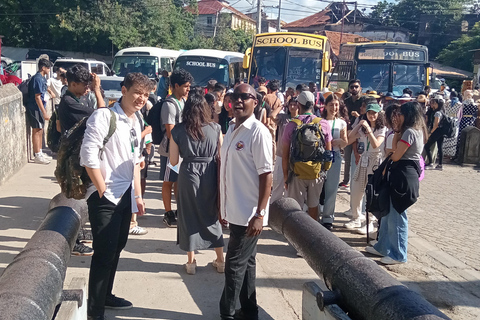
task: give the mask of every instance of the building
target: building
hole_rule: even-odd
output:
[[[266,33],[277,32],[277,28],[278,20],[276,19],[270,19],[262,10],[262,19],[261,23],[262,23],[261,33]],[[251,18],[255,21],[257,21],[257,12],[252,12],[254,13],[246,13],[247,16]],[[287,23],[285,21],[281,21],[280,23],[281,29],[282,30]]]
[[[327,37],[329,40],[333,54],[334,59],[339,55],[341,44],[352,42],[356,43],[363,42],[370,42],[370,39],[364,37],[357,34],[343,33],[343,35],[339,32],[325,30],[318,33],[319,34]]]
[[[256,28],[256,21],[232,7],[226,1],[210,0],[202,0],[198,2],[198,11],[191,8],[186,9],[197,16],[195,28],[195,31],[209,37],[214,37],[218,31],[218,28],[226,26],[234,30],[238,29],[242,29],[248,32],[250,31],[254,32]]]
[[[448,34],[443,34],[442,37],[448,42],[452,41],[459,38],[463,34],[465,34],[473,28],[473,27],[480,19],[479,15],[475,14],[465,14],[458,18],[456,18],[453,14],[444,16],[449,22],[449,30]],[[438,20],[438,15],[422,14],[420,17],[418,35],[418,43],[424,45],[430,45],[431,40],[433,35],[438,35],[438,24],[443,22]]]

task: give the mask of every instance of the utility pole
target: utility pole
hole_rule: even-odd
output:
[[[278,15],[277,28],[277,32],[280,32],[281,30],[281,4],[282,0],[279,0]]]
[[[342,22],[341,29],[340,42],[340,46],[341,46],[343,38],[344,27],[345,7],[345,0],[343,0],[342,11]]]
[[[262,25],[261,21],[262,19],[261,4],[261,0],[257,0],[257,34],[262,33]]]

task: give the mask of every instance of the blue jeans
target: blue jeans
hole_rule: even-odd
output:
[[[334,221],[335,206],[338,187],[340,181],[341,167],[342,163],[342,159],[340,151],[334,151],[334,161],[330,169],[327,173],[326,179],[324,183],[325,196],[325,200],[322,217],[322,223],[333,223]]]
[[[396,261],[407,262],[408,233],[408,227],[407,210],[399,214],[394,208],[390,200],[390,211],[386,216],[382,217],[380,227],[378,241],[374,246],[375,249],[384,256],[388,256]]]

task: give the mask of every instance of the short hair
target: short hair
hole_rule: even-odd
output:
[[[367,107],[370,104],[376,104],[377,102],[376,98],[375,98],[372,96],[363,96],[361,97],[362,103],[364,103]]]
[[[275,79],[276,80],[272,80],[267,84],[267,88],[268,88],[272,91],[277,91],[280,87],[280,81]]]
[[[158,83],[157,82],[155,79],[151,79],[152,84],[155,88],[156,87]]]
[[[265,79],[267,78],[261,77],[258,79],[259,84],[260,83],[266,83],[267,80]]]
[[[61,72],[57,75],[60,75],[58,76],[64,79],[67,79],[66,74],[66,72]]]
[[[237,77],[235,80],[235,84],[238,84],[243,83],[243,79],[241,77]]]
[[[67,70],[66,76],[68,83],[76,82],[77,83],[88,83],[92,81],[92,76],[88,70],[87,68],[80,64],[76,64]]]
[[[53,64],[52,63],[50,60],[46,59],[42,59],[44,58],[40,59],[39,58],[38,66],[38,70],[42,70],[43,67],[50,68],[51,68]]]
[[[297,85],[295,90],[301,92],[309,90],[309,89],[307,85],[302,83],[303,84],[299,84]]]
[[[424,90],[428,90],[431,89],[431,86],[428,85],[424,87]]]
[[[218,81],[215,85],[215,90],[219,89],[223,91],[224,90],[226,90],[226,86],[223,84],[219,82]]]
[[[412,90],[408,88],[404,88],[403,90],[403,94],[408,94],[412,97],[413,96],[413,92]]]
[[[138,72],[133,72],[135,73],[129,73],[125,76],[123,86],[125,86],[127,90],[128,90],[135,85],[137,85],[145,89],[150,92],[154,88],[152,83],[148,76]]]
[[[192,83],[194,79],[192,75],[187,71],[184,69],[176,69],[178,70],[174,70],[170,76],[170,81],[172,88],[174,88],[176,83],[179,86],[185,85],[183,84],[187,83]]]
[[[349,88],[352,84],[357,83],[361,86],[361,81],[358,79],[353,79],[349,81],[348,86]]]

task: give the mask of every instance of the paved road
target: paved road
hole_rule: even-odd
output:
[[[422,294],[431,302],[453,319],[480,319],[480,273],[478,269],[478,250],[475,246],[478,242],[478,214],[475,210],[474,198],[480,176],[472,169],[447,166],[444,172],[429,172],[421,187],[422,198],[410,211],[409,263],[402,265],[385,267],[387,271],[406,285]],[[187,256],[175,245],[176,229],[166,229],[161,222],[163,207],[160,200],[161,184],[158,180],[158,168],[152,168],[146,196],[148,214],[138,220],[141,226],[148,228],[149,233],[144,236],[131,237],[122,256],[114,292],[132,300],[136,308],[122,312],[109,312],[110,318],[123,319],[216,319],[218,312],[218,302],[223,284],[223,275],[218,275],[210,265],[215,256],[212,250],[202,251],[197,258],[199,266],[197,275],[189,277],[182,268]],[[45,215],[49,200],[60,191],[53,178],[54,163],[46,166],[30,164],[0,188],[0,272],[10,263],[32,235]],[[268,229],[261,236],[257,258],[258,298],[261,309],[261,319],[301,319],[301,290],[304,282],[312,280],[318,281],[318,277],[302,259],[297,257],[294,249],[279,235]],[[339,227],[348,219],[339,213],[334,233],[355,248],[363,252],[365,245],[365,238]],[[86,257],[71,257],[66,283],[76,276],[87,277],[90,259]],[[337,212],[345,212],[348,208],[348,195],[344,193],[338,197]],[[456,191],[464,189],[468,192],[460,196]],[[460,188],[467,180],[469,187]],[[436,197],[427,197],[432,192]],[[436,192],[438,186],[442,191]]]

